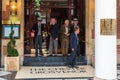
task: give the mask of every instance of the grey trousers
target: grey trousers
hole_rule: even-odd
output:
[[[37,35],[35,38],[35,44],[36,54],[38,54],[38,48],[41,55],[42,53],[42,36],[41,35]]]
[[[51,37],[53,36],[50,36],[50,40],[49,47],[49,54],[52,55],[53,46],[54,46],[55,54],[59,53],[58,52],[58,40],[55,40]]]

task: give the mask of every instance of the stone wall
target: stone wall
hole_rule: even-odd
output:
[[[85,18],[86,22],[86,55],[90,56],[88,55],[94,55],[94,48],[95,50],[94,43],[94,39],[93,37],[94,33],[93,35],[94,25],[94,16],[95,18],[94,11],[95,13],[94,9],[95,11],[95,5],[94,7],[95,3],[94,0],[86,0],[86,20]]]
[[[21,64],[22,65],[24,53],[24,0],[17,0],[17,14],[18,15],[14,16],[9,15],[9,20],[4,20],[3,19],[2,24],[10,24],[10,22],[12,19],[15,24],[20,24],[20,39],[16,39],[16,47],[18,51],[20,56]],[[4,63],[4,56],[6,55],[3,55],[4,52],[3,51],[4,51],[3,48],[5,46],[6,46],[9,40],[10,39],[2,39],[2,47],[1,45],[2,48],[2,66]],[[9,5],[9,0],[1,0],[3,1],[2,4],[2,11],[6,11],[6,5]]]
[[[120,54],[120,0],[117,0],[117,53]]]
[[[120,64],[120,0],[117,0],[117,63]]]

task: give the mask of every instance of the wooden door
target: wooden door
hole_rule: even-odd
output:
[[[25,11],[24,16],[25,23],[25,27],[24,32],[25,30],[24,34],[25,38],[24,36],[24,50],[25,54],[29,54],[32,48],[33,50],[34,48],[34,37],[31,37],[31,30],[36,22],[37,22],[37,17],[39,17],[39,15],[42,19],[42,24],[44,24],[44,27],[47,28],[49,22],[50,16],[50,8],[45,8],[37,9],[37,11],[34,7],[34,1],[30,0],[25,0],[25,6],[23,7],[25,7],[24,11],[25,9],[24,13]],[[46,29],[45,30],[46,32]]]
[[[76,12],[78,16],[79,20],[80,30],[81,28],[80,33],[80,53],[81,55],[85,55],[85,46],[86,48],[85,43],[85,0],[77,0],[77,4],[78,2],[77,7],[77,12]]]

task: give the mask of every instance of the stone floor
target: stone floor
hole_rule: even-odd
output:
[[[0,68],[0,80],[93,80],[93,78],[82,78],[78,79],[80,78],[72,79],[14,79],[16,75],[17,72],[15,71],[9,72],[5,72],[3,68]]]
[[[6,72],[5,73],[4,68],[0,68],[0,80],[16,80],[14,79],[15,77],[17,72],[16,71],[10,72]],[[94,80],[96,79],[90,78],[88,79],[84,78],[82,79],[24,79],[25,80]],[[116,80],[120,80],[120,65],[118,65],[117,68],[118,69],[117,72],[117,77],[118,79]],[[23,79],[22,79],[22,80],[23,80]]]
[[[16,80],[14,79],[17,72],[16,71],[10,72],[5,72],[3,68],[0,68],[0,80]],[[94,80],[96,79],[90,78],[88,79],[84,78],[82,79],[21,79],[24,80]],[[117,70],[117,80],[120,80],[120,65],[118,65]]]
[[[118,80],[120,80],[120,65],[118,65],[117,70],[118,68],[117,72],[117,76]]]
[[[15,80],[14,77],[15,79],[16,72],[8,72],[10,73],[6,72],[0,71],[1,72],[3,73],[0,73],[0,80]]]
[[[0,80],[15,80],[14,78],[15,78],[17,72],[16,71],[13,71],[13,72],[6,72],[4,71],[4,68],[0,68]],[[88,78],[86,79],[86,78],[83,78],[83,79],[24,79],[24,80],[94,80],[92,78],[90,78],[89,79]],[[35,57],[35,59],[33,59],[34,57],[32,57],[32,59],[28,57],[24,59],[28,59],[28,60],[25,60],[27,63],[24,62],[25,64],[28,64],[29,61],[30,61],[30,63],[33,62],[35,63],[37,61],[41,62],[41,61],[38,60],[41,60],[40,58],[37,58]],[[57,59],[56,59],[56,62],[57,60],[59,61],[61,61],[61,59],[64,59],[60,57],[56,57]],[[47,59],[49,59],[49,60],[47,60],[48,61],[52,62],[52,59],[48,57]],[[79,61],[81,61],[86,59],[83,59],[84,57],[83,58],[82,57],[80,59],[82,59],[82,60]],[[42,58],[42,62],[44,60],[44,57]],[[31,64],[26,66],[31,66]],[[46,61],[46,57],[44,62]],[[86,63],[86,61],[83,61],[84,62]],[[54,60],[55,60],[55,57],[54,57]],[[34,60],[34,61],[31,61],[31,60]],[[60,60],[58,60],[60,58]],[[20,79],[23,80],[23,79]],[[38,59],[36,60],[36,59]],[[38,62],[37,62],[38,63]],[[52,64],[53,65],[53,64]],[[24,65],[25,66],[25,65]],[[33,65],[32,65],[33,66]]]

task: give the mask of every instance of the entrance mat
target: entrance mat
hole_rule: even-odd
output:
[[[94,76],[94,68],[88,65],[83,66],[83,65],[81,66],[77,66],[80,68],[75,69],[77,68],[70,68],[66,66],[58,66],[54,67],[56,66],[51,67],[53,66],[43,67],[21,67],[21,68],[17,73],[15,79],[38,79],[36,78],[43,79],[57,79],[66,78],[64,79],[69,78],[93,78]]]

